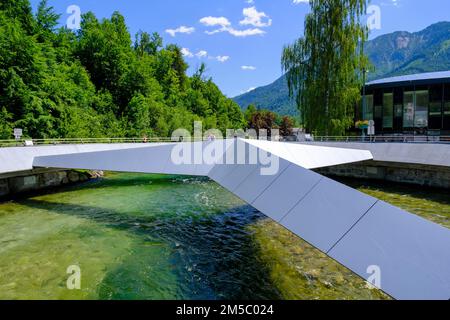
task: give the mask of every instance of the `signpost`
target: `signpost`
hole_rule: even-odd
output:
[[[23,134],[23,130],[19,128],[14,128],[14,135],[16,140],[20,140]]]

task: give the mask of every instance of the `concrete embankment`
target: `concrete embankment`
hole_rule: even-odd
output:
[[[320,174],[331,176],[381,180],[430,187],[450,189],[450,144],[394,143],[346,143],[324,142],[313,142],[314,145],[343,148],[368,150],[372,152],[374,160],[325,168],[317,170]]]
[[[14,147],[0,148],[0,198],[5,199],[22,193],[32,192],[73,183],[76,183],[99,177],[102,173],[101,171],[93,172],[72,170],[68,169],[33,168],[33,159],[37,156],[101,151],[110,150],[117,150],[129,148],[138,148],[146,145],[142,144],[122,143],[124,144],[93,144],[71,145],[56,145],[25,147]]]
[[[61,186],[71,184],[87,181],[91,179],[95,179],[103,176],[103,172],[99,171],[87,171],[65,170],[31,170],[33,171],[22,172],[6,175],[0,175],[0,201],[18,195],[26,193],[38,191]]]
[[[419,165],[399,163],[394,163],[374,161],[368,161],[360,163],[323,168],[316,170],[319,173],[328,176],[334,176],[373,180],[380,180],[428,187],[450,189],[450,168],[446,167]]]

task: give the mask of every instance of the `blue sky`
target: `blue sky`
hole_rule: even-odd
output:
[[[116,10],[121,12],[125,17],[132,35],[140,30],[151,32],[157,31],[163,36],[165,43],[175,43],[184,49],[191,73],[203,60],[207,65],[207,72],[219,86],[224,93],[230,97],[238,95],[250,89],[271,83],[281,75],[280,57],[283,45],[290,43],[303,34],[304,15],[309,11],[309,5],[302,0],[122,0],[49,0],[50,5],[54,6],[57,12],[62,14],[61,23],[64,24],[69,15],[65,12],[70,5],[78,5],[82,12],[93,11],[99,18],[108,17]],[[371,30],[371,38],[395,31],[418,31],[435,22],[450,20],[450,0],[372,0],[371,4],[379,6],[381,13],[381,30]],[[35,9],[39,0],[31,0],[32,5]]]

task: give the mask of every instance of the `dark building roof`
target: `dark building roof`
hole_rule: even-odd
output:
[[[411,75],[399,76],[388,78],[381,79],[372,81],[366,84],[367,87],[389,87],[409,85],[433,84],[434,83],[450,83],[450,71],[443,71],[439,72],[435,72],[416,74]]]

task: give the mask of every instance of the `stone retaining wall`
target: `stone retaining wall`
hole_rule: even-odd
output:
[[[0,198],[6,198],[18,194],[54,187],[80,182],[86,181],[90,179],[97,178],[104,174],[101,172],[87,172],[71,170],[63,170],[61,171],[35,172],[23,173],[17,176],[0,178]]]
[[[317,172],[324,175],[368,179],[382,180],[430,187],[450,189],[450,168],[448,167],[417,165],[387,162],[368,161],[356,164],[342,165],[333,167],[317,169]]]

